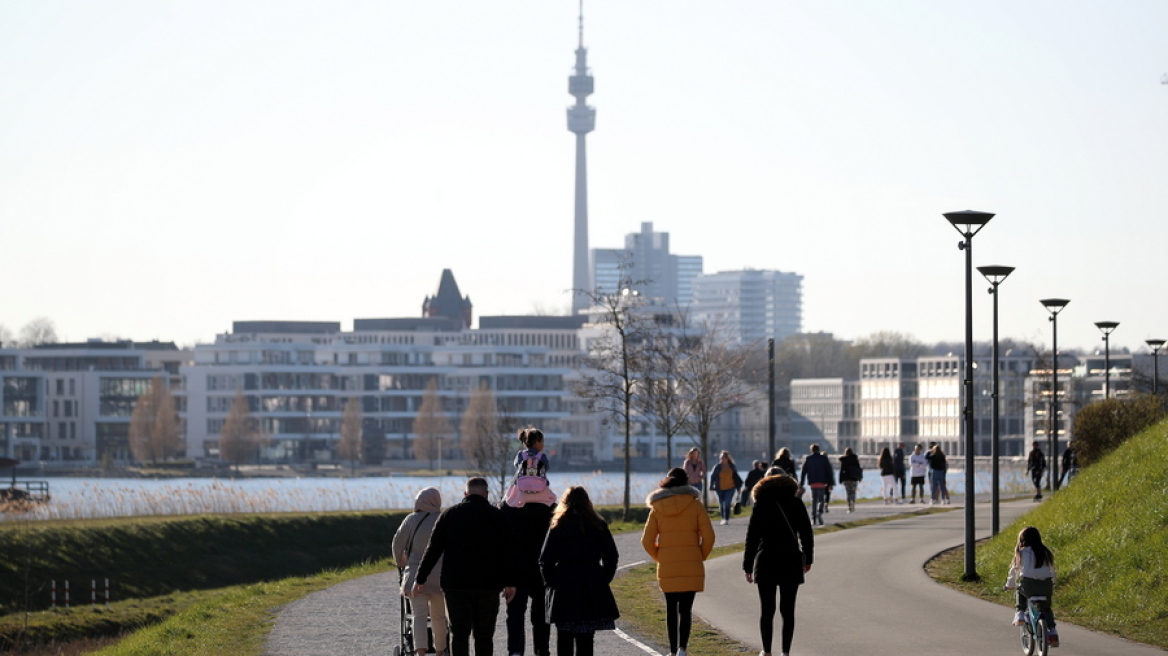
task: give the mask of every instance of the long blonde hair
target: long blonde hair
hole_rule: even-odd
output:
[[[566,517],[577,516],[592,524],[597,528],[603,528],[607,526],[606,522],[596,511],[585,488],[581,486],[571,486],[564,491],[559,499],[551,520],[550,529],[556,529]]]

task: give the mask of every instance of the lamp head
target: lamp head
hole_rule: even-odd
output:
[[[995,286],[1001,282],[1014,271],[1015,267],[996,265],[978,266],[977,269],[989,282]]]
[[[1062,311],[1069,302],[1069,299],[1050,298],[1048,299],[1042,299],[1041,302],[1053,316]]]
[[[1118,322],[1108,321],[1103,321],[1094,323],[1099,328],[1106,338],[1110,333],[1114,331],[1119,324]]]
[[[1160,339],[1150,339],[1146,340],[1146,344],[1152,349],[1155,354],[1158,350],[1164,346],[1166,340]]]
[[[954,227],[960,233],[968,238],[973,236],[987,223],[996,215],[991,213],[969,210],[949,212],[943,215]]]

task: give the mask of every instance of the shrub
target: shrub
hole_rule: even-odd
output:
[[[1158,398],[1148,395],[1140,395],[1124,399],[1108,399],[1090,404],[1079,411],[1074,422],[1073,433],[1077,457],[1082,466],[1087,466],[1096,462],[1132,437],[1163,419],[1165,414]]]

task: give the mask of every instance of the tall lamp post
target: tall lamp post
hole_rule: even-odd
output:
[[[1120,323],[1111,321],[1101,321],[1094,324],[1100,329],[1103,334],[1103,339],[1105,346],[1105,376],[1104,399],[1110,399],[1110,369],[1109,346],[1109,336]]]
[[[1000,516],[999,512],[1000,494],[999,490],[1000,422],[999,346],[998,319],[998,285],[1014,271],[1014,267],[995,265],[977,267],[979,272],[992,284],[988,291],[993,297],[993,386],[991,395],[993,407],[991,452],[992,468],[991,486],[992,499],[991,504],[992,508],[991,525],[992,535],[996,535],[999,531]]]
[[[1062,311],[1069,302],[1067,299],[1051,298],[1040,301],[1050,313],[1049,319],[1052,323],[1053,329],[1052,360],[1052,391],[1050,429],[1048,436],[1048,448],[1051,464],[1051,473],[1048,483],[1048,489],[1053,492],[1058,489],[1059,468],[1059,462],[1057,450],[1059,427],[1059,401],[1058,372],[1057,315]]]
[[[963,412],[965,441],[965,551],[963,580],[970,581],[977,580],[975,557],[975,493],[974,446],[973,378],[974,374],[972,296],[972,239],[994,216],[995,214],[969,210],[946,213],[943,215],[963,237],[957,248],[965,251],[965,361],[964,402]]]
[[[1160,350],[1165,344],[1165,340],[1161,339],[1150,339],[1145,342],[1152,350],[1154,361],[1153,395],[1158,395],[1158,354]]]

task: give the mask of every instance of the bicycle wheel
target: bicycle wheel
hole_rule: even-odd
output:
[[[1040,618],[1037,622],[1036,631],[1034,638],[1034,642],[1036,643],[1039,656],[1048,656],[1049,648],[1048,631],[1045,619]]]
[[[1022,649],[1022,653],[1026,656],[1033,656],[1035,649],[1035,643],[1032,626],[1028,622],[1020,626],[1020,640]]]

